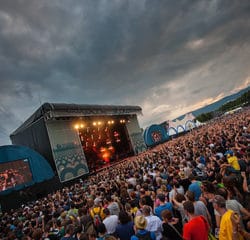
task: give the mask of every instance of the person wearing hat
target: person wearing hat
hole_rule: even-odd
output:
[[[226,206],[226,202],[225,198],[219,195],[215,195],[214,199],[213,200],[213,206],[216,211],[221,215],[220,227],[219,234],[219,240],[242,240],[243,238],[238,230],[233,224],[232,219],[232,215],[236,214],[233,210],[229,209],[227,211]]]
[[[227,150],[229,151],[226,151],[224,155],[226,156],[228,164],[225,165],[230,168],[229,169],[229,170],[234,173],[239,173],[240,169],[240,164],[239,166],[238,158],[235,156],[233,151],[231,150]]]
[[[154,232],[149,232],[151,231],[146,230],[147,224],[147,219],[142,215],[138,216],[136,216],[134,220],[134,229],[136,234],[131,237],[131,240],[141,240],[139,239],[148,240],[156,240],[156,237]]]

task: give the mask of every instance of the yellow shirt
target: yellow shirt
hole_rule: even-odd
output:
[[[232,210],[227,210],[225,214],[222,216],[220,224],[219,236],[219,240],[232,240],[233,238],[233,227],[231,219],[231,216],[233,212]],[[240,236],[239,240],[243,240],[244,239]]]
[[[236,170],[240,170],[240,166],[238,162],[238,160],[236,156],[230,156],[232,157],[228,157],[228,163]]]

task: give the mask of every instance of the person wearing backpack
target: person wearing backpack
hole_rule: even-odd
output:
[[[131,238],[131,240],[156,240],[156,237],[154,232],[151,232],[146,230],[147,224],[147,219],[142,215],[138,216],[136,216],[134,220],[134,224],[135,236],[134,234]]]
[[[92,217],[93,221],[95,227],[97,228],[99,224],[101,224],[103,219],[105,218],[104,209],[101,204],[101,199],[97,198],[94,201],[94,205],[90,210],[90,216]]]

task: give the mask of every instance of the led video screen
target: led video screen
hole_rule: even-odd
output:
[[[14,188],[20,185],[24,185],[32,181],[32,175],[29,164],[29,160],[27,159],[22,159],[20,160],[16,160],[16,161],[0,163],[0,191],[4,191],[11,188]]]

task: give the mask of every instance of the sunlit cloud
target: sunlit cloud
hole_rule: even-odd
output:
[[[187,47],[191,49],[196,49],[201,48],[204,44],[204,40],[202,39],[198,39],[187,43]]]
[[[230,92],[233,93],[231,94],[236,93],[241,90],[246,88],[246,87],[250,86],[250,77],[247,77],[245,81],[239,86],[238,86]]]

